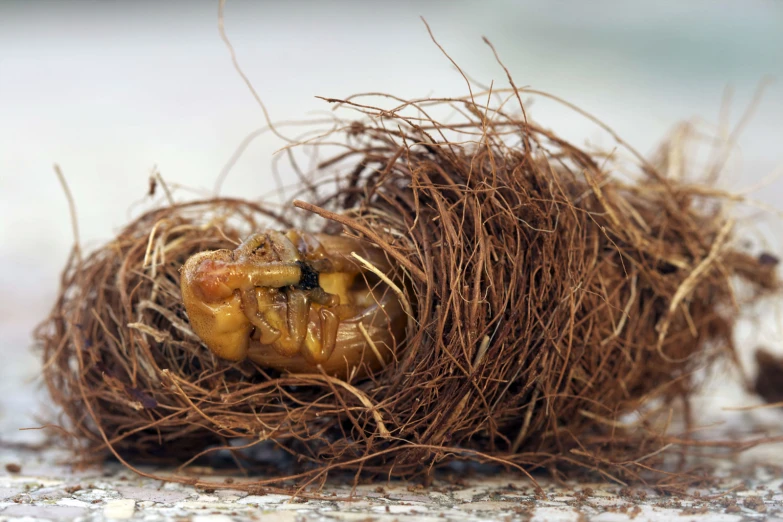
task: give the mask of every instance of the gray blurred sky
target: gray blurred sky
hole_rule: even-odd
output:
[[[600,117],[645,153],[680,119],[699,116],[716,123],[725,86],[735,88],[732,117],[735,122],[764,76],[776,77],[741,140],[742,162],[733,164],[727,187],[750,186],[783,162],[783,2],[702,0],[679,2],[621,1],[368,2],[247,2],[228,1],[225,25],[243,66],[276,120],[303,118],[329,108],[314,95],[343,96],[362,91],[387,91],[404,97],[465,94],[465,84],[431,42],[418,16],[425,16],[442,45],[470,75],[483,82],[505,85],[504,75],[480,37],[491,38],[518,83],[560,95]],[[77,202],[83,239],[94,246],[107,239],[129,218],[129,206],[144,196],[151,167],[156,164],[167,181],[208,189],[235,147],[251,131],[263,124],[262,114],[234,70],[216,28],[216,2],[81,2],[5,1],[0,6],[0,283],[6,297],[0,301],[0,355],[15,354],[3,369],[16,375],[0,384],[10,390],[36,371],[29,358],[17,355],[29,344],[29,331],[49,307],[72,239],[66,203],[50,166],[56,161],[63,167]],[[234,170],[224,190],[229,194],[256,195],[269,191],[271,154],[282,143],[268,135],[255,143]],[[546,104],[533,106],[535,119],[576,141],[603,139],[595,127],[565,110]],[[774,183],[757,196],[782,209],[783,182]]]

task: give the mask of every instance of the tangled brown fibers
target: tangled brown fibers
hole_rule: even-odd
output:
[[[239,465],[252,467],[255,445],[266,443],[295,457],[295,465],[241,487],[286,483],[310,484],[336,469],[412,477],[454,460],[491,462],[526,471],[542,468],[558,473],[587,468],[620,480],[648,480],[662,464],[666,453],[684,453],[696,441],[656,420],[687,401],[698,384],[698,371],[733,353],[732,328],[738,306],[779,288],[773,264],[732,248],[733,223],[720,195],[701,185],[666,178],[663,167],[637,157],[635,182],[622,177],[612,157],[591,154],[501,107],[520,96],[514,90],[495,108],[465,99],[402,101],[397,110],[380,110],[354,100],[329,100],[365,113],[363,120],[345,124],[322,142],[342,132],[344,150],[323,164],[296,201],[281,214],[254,202],[226,198],[174,204],[148,212],[129,224],[114,240],[82,260],[75,251],[63,275],[61,296],[37,334],[43,353],[45,381],[80,456],[114,454],[128,462],[158,461],[180,464],[226,448]],[[365,379],[345,382],[323,374],[289,375],[215,359],[190,330],[180,299],[179,269],[188,256],[204,249],[231,248],[250,233],[264,227],[297,228],[358,236],[385,250],[416,309],[394,363]],[[463,119],[446,125],[426,115],[438,105],[452,107]],[[743,279],[745,292],[735,293],[735,279]]]

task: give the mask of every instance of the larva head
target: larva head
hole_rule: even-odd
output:
[[[216,356],[230,360],[239,361],[246,357],[252,326],[243,311],[239,294],[228,284],[232,255],[228,249],[210,252],[201,252],[189,258],[181,270],[181,286],[182,299],[193,331],[209,348]]]

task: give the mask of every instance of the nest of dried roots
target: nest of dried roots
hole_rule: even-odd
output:
[[[82,260],[74,254],[64,273],[59,301],[37,334],[43,350],[45,380],[81,455],[113,454],[134,463],[150,459],[181,464],[217,452],[250,469],[260,453],[255,446],[276,447],[297,464],[254,482],[258,486],[294,477],[303,485],[338,469],[410,477],[455,460],[491,462],[522,470],[595,469],[615,478],[645,479],[667,453],[686,451],[693,439],[670,428],[672,406],[687,404],[704,367],[733,352],[732,331],[738,307],[778,288],[773,264],[732,247],[733,222],[724,209],[724,197],[699,185],[665,177],[666,157],[656,166],[638,157],[633,182],[611,158],[583,151],[518,115],[476,104],[469,99],[404,102],[393,112],[343,100],[367,116],[320,140],[333,146],[341,133],[344,150],[321,165],[295,203],[279,214],[262,205],[246,201],[219,199],[165,206],[137,218],[110,243]],[[415,310],[404,341],[391,364],[362,380],[341,381],[322,374],[290,375],[215,359],[191,331],[180,300],[179,269],[189,255],[205,249],[230,248],[252,232],[266,227],[342,233],[366,239],[386,251]],[[453,108],[463,119],[447,125],[425,116],[439,104]]]

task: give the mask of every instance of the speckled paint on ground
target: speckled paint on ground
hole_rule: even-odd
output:
[[[344,483],[328,484],[322,492],[324,499],[306,499],[278,494],[251,494],[233,489],[207,490],[140,477],[117,465],[77,472],[55,463],[63,462],[62,455],[50,450],[43,452],[0,448],[0,520],[102,521],[106,520],[224,522],[238,520],[293,522],[304,520],[382,522],[413,520],[422,521],[531,521],[573,522],[712,521],[735,522],[755,520],[783,520],[783,474],[780,467],[768,465],[733,467],[726,462],[717,472],[724,478],[719,489],[695,491],[684,497],[664,496],[649,488],[629,488],[607,483],[584,483],[559,485],[543,477],[538,479],[545,492],[537,494],[531,482],[518,476],[472,475],[455,481],[444,477],[428,487],[395,481],[353,487]]]

